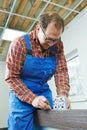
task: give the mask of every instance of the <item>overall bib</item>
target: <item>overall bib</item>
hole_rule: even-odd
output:
[[[26,54],[26,57],[23,68],[20,75],[20,79],[32,92],[38,96],[42,95],[46,97],[48,100],[50,104],[51,108],[53,108],[52,99],[52,94],[48,84],[47,83],[48,80],[52,77],[55,72],[56,68],[56,59],[55,55],[47,57],[40,58],[38,57],[33,57],[31,53],[32,52],[30,44],[30,41],[28,36],[27,33],[24,37],[26,42],[26,46],[28,54]],[[34,112],[36,108],[35,108],[30,104],[26,104],[28,103],[23,102],[16,97],[13,91],[10,91],[9,96],[9,103],[10,101],[9,109],[8,126],[8,130],[34,130],[33,119],[33,112]],[[52,52],[54,51],[54,47],[51,47],[50,50]]]

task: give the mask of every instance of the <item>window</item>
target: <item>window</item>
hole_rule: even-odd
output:
[[[83,92],[82,79],[80,72],[80,64],[79,57],[77,53],[77,49],[74,50],[66,56],[68,69],[70,81],[70,86],[71,86],[69,94],[69,96],[74,96],[83,95]]]

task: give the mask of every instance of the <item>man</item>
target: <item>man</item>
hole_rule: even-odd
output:
[[[45,13],[40,16],[39,21],[34,30],[27,34],[18,38],[14,41],[12,43],[10,46],[7,57],[6,66],[6,74],[5,79],[10,89],[9,99],[9,109],[8,126],[8,130],[33,130],[33,112],[37,109],[35,108],[39,108],[43,110],[48,110],[53,108],[52,97],[52,93],[47,82],[54,75],[57,92],[58,97],[59,96],[65,96],[66,98],[67,104],[67,108],[70,108],[70,102],[68,98],[68,93],[70,88],[69,83],[69,78],[68,73],[67,66],[64,54],[63,44],[61,40],[61,35],[64,30],[64,23],[61,17],[56,13]]]

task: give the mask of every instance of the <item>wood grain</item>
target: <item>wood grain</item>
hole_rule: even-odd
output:
[[[38,110],[34,113],[34,121],[36,125],[46,126],[49,127],[58,129],[67,130],[87,130],[87,110],[52,110],[48,111]]]

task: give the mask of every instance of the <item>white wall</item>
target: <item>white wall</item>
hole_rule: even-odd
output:
[[[83,78],[83,82],[84,90],[85,90],[84,92],[86,95],[87,91],[87,68],[86,70],[87,66],[87,58],[86,60],[87,52],[87,8],[86,8],[80,13],[82,14],[80,14],[67,26],[65,31],[63,35],[62,36],[63,42],[64,40],[65,48],[65,52],[66,54],[77,48],[80,61],[80,64],[81,74]]]
[[[73,97],[72,100],[75,101],[76,101],[76,102],[72,102],[72,108],[83,109],[87,109],[87,58],[86,60],[87,52],[87,8],[85,8],[73,21],[69,24],[68,25],[65,29],[65,31],[62,36],[62,39],[64,43],[65,49],[65,54],[69,53],[75,49],[79,50],[78,51],[79,58],[80,62],[80,71],[81,75],[83,78],[82,82],[83,86],[83,89],[84,95],[77,97]],[[77,102],[79,100],[81,99],[81,102]]]
[[[5,67],[5,62],[1,62],[0,60],[0,128],[7,127],[7,122],[8,108],[8,91],[9,91],[4,79]]]

